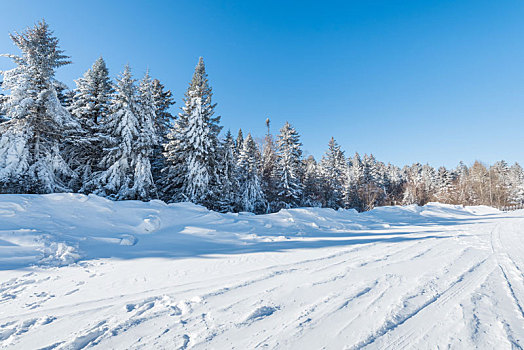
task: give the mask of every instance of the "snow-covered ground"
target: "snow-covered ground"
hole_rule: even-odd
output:
[[[363,213],[314,208],[286,210],[270,215],[218,214],[188,203],[167,205],[161,202],[112,202],[99,197],[73,194],[48,195],[0,195],[0,348],[29,349],[131,348],[160,349],[242,349],[265,348],[275,349],[410,348],[461,348],[509,349],[524,347],[524,211],[504,213],[485,207],[463,207],[435,204],[419,207],[386,207]]]

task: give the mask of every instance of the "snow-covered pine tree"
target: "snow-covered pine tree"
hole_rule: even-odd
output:
[[[244,139],[242,129],[239,129],[236,140],[236,148],[237,156],[239,155],[243,147],[244,143]]]
[[[98,194],[114,199],[137,199],[146,200],[151,198],[154,188],[148,164],[147,151],[155,137],[150,115],[145,112],[144,105],[138,100],[144,97],[137,97],[137,90],[130,68],[127,64],[120,77],[116,79],[115,92],[110,109],[111,113],[109,117],[103,120],[102,126],[109,134],[104,143],[104,154],[101,161],[102,170],[94,174],[92,179],[86,188]]]
[[[422,166],[418,163],[414,163],[411,167],[406,165],[403,169],[403,175],[406,180],[402,203],[404,205],[416,204],[420,204],[419,200],[420,200],[423,185],[422,176]]]
[[[287,121],[280,130],[280,133],[277,138],[277,159],[275,172],[276,177],[277,204],[276,209],[297,207],[300,203],[302,196],[303,187],[302,183],[303,171],[302,154],[301,145],[298,133]]]
[[[79,129],[80,125],[72,118],[70,114],[61,104],[57,96],[56,87],[57,83],[54,77],[56,69],[71,62],[59,47],[59,42],[44,20],[18,34],[12,34],[11,38],[23,55],[3,55],[12,59],[17,66],[10,70],[2,72],[4,78],[2,88],[9,92],[3,104],[3,109],[9,120],[0,125],[0,191],[12,193],[44,193],[70,191],[69,180],[75,176],[64,157],[64,149],[70,146],[70,135]]]
[[[438,168],[436,179],[436,188],[435,199],[442,203],[452,203],[453,183],[453,179],[452,174],[444,167],[442,166]]]
[[[76,87],[72,92],[72,96],[68,110],[75,116],[82,126],[83,132],[78,134],[74,138],[76,147],[71,149],[73,153],[68,157],[71,161],[71,166],[79,175],[79,187],[89,182],[93,172],[100,170],[99,165],[103,151],[102,148],[103,139],[108,137],[106,129],[99,127],[99,123],[103,122],[107,119],[110,112],[110,103],[111,97],[114,91],[109,77],[109,73],[103,58],[99,57],[94,63],[90,69],[84,73],[83,77],[76,80]],[[85,192],[85,188],[80,188],[80,192]]]
[[[509,165],[503,160],[496,162],[489,170],[489,184],[490,190],[491,204],[498,207],[507,205],[510,203],[509,199],[511,190],[510,171]]]
[[[277,191],[275,181],[275,175],[277,157],[274,144],[273,137],[270,132],[270,121],[268,117],[266,120],[267,133],[264,141],[261,164],[261,179],[263,191],[268,205],[265,212],[269,212],[274,211],[272,207],[277,201]]]
[[[109,77],[109,73],[103,58],[99,57],[93,64],[91,68],[84,73],[83,77],[76,80],[76,88],[73,90],[74,94],[69,109],[71,114],[82,120],[84,125],[92,126],[97,124],[109,115],[110,101],[113,92],[113,88]]]
[[[220,156],[218,162],[218,169],[219,187],[214,200],[213,206],[218,210],[222,212],[232,212],[237,210],[238,206],[238,191],[239,193],[238,178],[236,148],[235,142],[230,131],[228,130],[223,141],[222,140],[219,152]]]
[[[221,129],[219,125],[220,117],[214,117],[215,104],[212,103],[212,90],[208,81],[203,58],[200,57],[191,82],[185,96],[185,105],[168,136],[169,140],[165,147],[166,167],[163,171],[166,175],[163,188],[167,200],[172,201],[184,200],[199,204],[207,204],[218,184],[216,152],[218,148],[218,135]]]
[[[453,195],[454,202],[464,204],[468,203],[469,195],[469,180],[468,182],[469,174],[469,168],[465,165],[463,161],[460,161],[459,164],[454,171],[456,175],[455,186],[455,192]]]
[[[147,200],[153,198],[158,198],[156,186],[152,175],[151,162],[155,148],[159,142],[158,136],[155,128],[156,112],[157,108],[154,96],[155,92],[153,82],[150,77],[148,70],[139,84],[138,95],[138,110],[139,132],[134,147],[138,155],[131,164],[134,171],[133,185],[131,191],[132,195],[138,199]]]
[[[346,208],[353,208],[359,211],[363,211],[365,208],[362,191],[363,187],[364,179],[364,165],[360,156],[358,152],[356,152],[352,159],[348,161],[349,168],[346,176],[346,180],[344,186],[344,204]]]
[[[155,108],[155,115],[154,126],[158,142],[154,148],[153,154],[151,158],[151,163],[153,178],[157,184],[161,184],[162,180],[161,170],[166,166],[165,162],[165,158],[163,154],[164,149],[164,145],[168,142],[167,135],[174,122],[174,116],[169,111],[170,107],[175,103],[172,97],[172,93],[170,90],[166,90],[163,84],[157,79],[153,79],[152,83],[153,97]]]
[[[238,161],[239,199],[240,210],[245,211],[259,213],[265,212],[266,205],[260,179],[259,167],[260,161],[260,153],[256,144],[250,134],[247,135],[239,155]]]
[[[175,103],[172,97],[172,93],[170,90],[166,90],[164,85],[157,79],[152,79],[152,90],[153,98],[155,109],[155,115],[154,126],[159,140],[166,141],[168,132],[172,126],[174,120],[174,116],[169,112],[170,107],[175,104]]]
[[[509,200],[511,204],[524,204],[524,171],[522,167],[517,163],[516,163],[510,167],[509,175],[511,184],[511,188],[509,196]]]
[[[436,179],[437,175],[435,169],[428,164],[422,166],[421,176],[422,178],[422,189],[421,196],[419,199],[419,205],[424,205],[428,203],[431,199],[436,191]]]
[[[352,162],[350,158],[346,159],[347,165],[344,170],[342,181],[342,199],[343,207],[347,209],[352,207],[353,198],[355,194],[353,191],[353,185],[352,166]]]
[[[396,205],[402,202],[402,197],[404,182],[404,178],[402,177],[402,173],[401,169],[397,166],[388,163],[386,167],[388,182],[388,196],[387,201],[384,205]]]
[[[363,176],[361,198],[365,210],[369,210],[373,208],[382,201],[385,195],[383,180],[383,176],[380,172],[380,165],[372,154],[369,155],[365,154],[362,162],[363,166]]]
[[[324,180],[325,206],[330,208],[337,209],[343,206],[343,183],[342,183],[347,163],[343,152],[333,137],[332,137],[328,144],[328,148],[321,161],[321,170]]]
[[[320,172],[319,166],[313,156],[311,155],[304,160],[304,175],[303,186],[304,184],[303,197],[301,203],[302,206],[321,207],[323,203],[323,189],[322,178]]]

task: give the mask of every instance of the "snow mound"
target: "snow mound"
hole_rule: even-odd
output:
[[[345,237],[346,243],[367,242],[371,239],[370,230],[381,230],[415,224],[423,225],[467,218],[472,216],[496,214],[501,212],[489,207],[466,207],[431,203],[423,207],[413,205],[402,207],[381,207],[365,213],[358,213],[354,210],[336,210],[321,208],[304,208],[288,209],[268,215],[234,214],[220,214],[190,203],[167,204],[157,200],[149,202],[131,201],[116,202],[94,195],[64,193],[44,195],[0,195],[0,269],[12,269],[36,264],[54,266],[68,265],[82,259],[108,258],[113,257],[123,259],[150,257],[180,257],[224,253],[252,252],[314,247],[327,244],[326,239],[335,240],[339,237]]]

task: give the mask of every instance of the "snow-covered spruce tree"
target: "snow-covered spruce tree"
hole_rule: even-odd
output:
[[[4,78],[2,88],[9,92],[3,104],[3,110],[9,120],[0,125],[0,191],[12,193],[45,193],[70,191],[69,182],[75,175],[64,158],[64,150],[70,146],[70,135],[81,127],[60,103],[55,87],[57,83],[54,77],[56,69],[71,63],[58,46],[59,41],[53,34],[45,21],[40,21],[32,28],[26,29],[23,33],[10,35],[12,40],[22,53],[22,56],[10,55],[3,55],[12,59],[17,66],[10,70],[2,72]]]
[[[197,65],[191,82],[185,96],[185,104],[180,114],[168,136],[168,142],[165,147],[166,167],[162,170],[166,174],[163,188],[167,201],[188,201],[198,204],[208,205],[218,184],[217,173],[217,162],[216,155],[218,147],[218,135],[221,129],[219,125],[220,117],[214,117],[215,104],[212,103],[212,90],[208,81],[202,56]]]
[[[69,109],[71,114],[82,120],[82,123],[89,126],[96,125],[110,114],[110,100],[113,92],[113,88],[109,77],[109,73],[103,58],[99,57],[93,64],[91,68],[84,73],[83,77],[76,80],[76,87],[73,91],[74,93]]]
[[[510,168],[508,164],[503,160],[498,161],[489,168],[489,190],[491,199],[490,204],[498,207],[503,206],[510,204],[509,198],[510,198],[511,187],[510,172]]]
[[[436,189],[434,197],[438,201],[442,203],[452,203],[453,183],[453,178],[452,173],[448,171],[445,167],[441,166],[438,169],[436,177]]]
[[[388,183],[388,193],[385,205],[398,205],[402,200],[402,196],[404,184],[404,179],[402,176],[402,172],[400,168],[394,165],[388,163],[386,167]]]
[[[522,167],[517,163],[516,163],[510,167],[509,175],[511,184],[511,189],[509,195],[509,200],[511,204],[524,204],[524,171]]]
[[[373,209],[376,205],[380,203],[383,198],[384,194],[383,183],[383,178],[380,172],[380,167],[374,156],[371,154],[369,155],[365,154],[363,160],[363,170],[362,197],[361,197],[365,210],[369,210]]]
[[[360,156],[358,153],[355,153],[354,157],[348,160],[348,167],[346,170],[343,193],[343,200],[345,208],[353,208],[359,211],[364,211],[364,206],[362,198],[361,191],[363,187],[364,177],[364,165]]]
[[[218,170],[219,187],[217,191],[214,200],[213,207],[222,212],[232,212],[237,210],[238,206],[238,191],[239,193],[238,178],[236,150],[235,142],[230,131],[228,130],[223,141],[221,142],[221,146],[219,149],[219,157],[217,166]]]
[[[154,126],[158,142],[154,148],[153,154],[151,158],[152,174],[156,183],[160,184],[162,175],[161,171],[165,166],[165,158],[163,154],[164,148],[164,144],[168,143],[167,135],[170,129],[173,125],[174,117],[169,111],[170,107],[175,103],[172,97],[172,93],[170,90],[166,90],[163,84],[157,79],[153,79],[152,83],[153,97],[155,108],[155,113]]]
[[[175,103],[172,97],[172,93],[170,90],[166,90],[164,85],[157,79],[152,79],[152,90],[153,98],[155,109],[155,114],[154,125],[158,138],[163,141],[167,140],[167,135],[173,123],[174,117],[169,111],[170,107],[175,104]]]
[[[137,89],[129,66],[126,66],[120,77],[116,79],[115,93],[111,103],[110,116],[103,121],[102,127],[107,131],[109,136],[104,141],[104,154],[101,161],[101,166],[104,170],[96,172],[86,187],[89,191],[114,199],[137,199],[146,200],[151,198],[155,191],[150,170],[148,155],[155,139],[154,130],[152,126],[151,101],[144,103],[144,87],[141,86],[141,97],[137,93]],[[141,85],[151,81],[146,77]]]
[[[266,120],[267,133],[264,142],[261,163],[261,182],[267,205],[266,212],[274,211],[273,205],[278,202],[275,177],[276,175],[276,167],[277,157],[273,137],[270,132],[270,121],[268,117]]]
[[[325,195],[324,206],[335,209],[337,209],[343,206],[343,183],[342,183],[346,165],[346,160],[343,152],[333,137],[329,142],[328,149],[322,159],[321,164],[321,170],[324,181],[324,191]]]
[[[239,129],[236,140],[236,148],[237,156],[239,155],[243,147],[244,143],[244,139],[242,129]]]
[[[415,163],[411,166],[405,166],[403,169],[403,175],[406,180],[405,185],[402,202],[403,205],[418,204],[420,199],[423,185],[422,176],[422,167],[419,163]]]
[[[154,97],[154,85],[147,71],[139,85],[138,103],[139,133],[135,144],[135,148],[138,155],[133,161],[132,164],[134,171],[133,185],[131,193],[138,199],[147,200],[153,198],[158,198],[156,186],[152,175],[151,158],[153,157],[155,148],[159,142],[155,127],[156,113],[157,108]]]
[[[313,156],[311,155],[304,160],[304,178],[303,182],[304,188],[303,193],[303,197],[301,202],[303,206],[316,207],[321,207],[323,203],[323,186],[319,166]]]
[[[347,158],[347,165],[344,170],[342,181],[342,193],[343,197],[342,200],[344,208],[357,208],[352,205],[354,201],[353,199],[358,193],[353,190],[354,186],[354,183],[352,171],[352,162],[351,158]]]
[[[277,159],[275,172],[276,174],[276,181],[277,201],[275,209],[298,207],[302,197],[303,187],[302,182],[303,172],[302,154],[301,145],[298,132],[286,121],[277,138]]]
[[[249,133],[245,140],[238,159],[239,203],[239,209],[242,211],[261,213],[265,212],[266,205],[260,179],[259,167],[260,161],[260,153],[256,144]]]
[[[76,80],[76,87],[73,91],[72,97],[70,103],[69,110],[73,116],[75,116],[82,126],[83,131],[74,137],[76,147],[71,149],[72,153],[68,157],[71,161],[71,166],[79,175],[79,185],[81,193],[86,191],[82,186],[90,181],[93,172],[100,170],[99,165],[103,151],[102,148],[103,139],[108,137],[106,128],[100,128],[99,122],[103,122],[107,119],[110,112],[110,107],[111,97],[114,91],[109,77],[109,73],[103,58],[99,57],[94,63],[90,69],[84,73],[83,77]]]

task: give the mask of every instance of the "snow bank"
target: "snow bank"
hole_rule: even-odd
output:
[[[132,201],[114,202],[95,195],[67,194],[50,194],[46,195],[0,195],[0,269],[13,269],[36,264],[58,266],[70,264],[82,259],[106,258],[111,257],[122,259],[145,257],[179,257],[226,253],[236,253],[313,247],[326,244],[326,240],[357,239],[364,241],[366,237],[378,234],[380,229],[416,224],[443,223],[476,215],[489,215],[499,211],[486,207],[465,207],[431,203],[425,206],[383,207],[361,214],[353,210],[338,210],[315,208],[301,208],[285,210],[272,214],[255,216],[248,213],[220,214],[190,203],[167,204],[156,200],[148,202]]]

